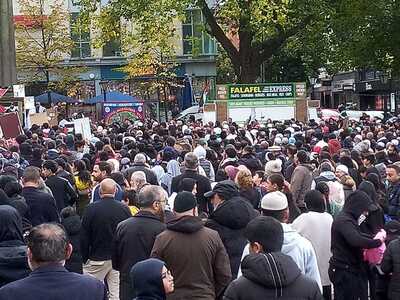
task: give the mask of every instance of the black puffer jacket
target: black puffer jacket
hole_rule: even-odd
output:
[[[365,222],[361,224],[360,228],[362,232],[371,236],[375,236],[384,226],[384,215],[383,210],[380,206],[378,202],[378,195],[372,182],[366,181],[361,182],[358,189],[365,192],[372,199],[372,203],[369,207],[369,213],[367,218]]]
[[[30,272],[28,264],[26,251],[27,249],[23,241],[22,228],[20,216],[16,209],[8,205],[0,205],[0,287],[13,281],[21,279],[27,276]]]
[[[344,205],[343,209],[333,221],[331,234],[332,256],[330,262],[330,268],[339,268],[349,270],[353,272],[360,272],[363,268],[363,260],[362,249],[367,249],[379,247],[381,244],[381,240],[375,240],[362,233],[362,232],[358,224],[358,219],[362,213],[368,210],[372,202],[366,193],[362,191],[357,191],[350,194]]]
[[[68,271],[77,273],[82,274],[82,257],[80,249],[80,239],[81,221],[79,215],[75,215],[64,219],[62,222],[62,224],[66,230],[73,248],[73,251],[70,258],[66,262],[65,266]]]
[[[281,253],[260,254],[247,255],[242,262],[242,268],[243,276],[231,283],[225,292],[223,300],[249,300],[272,299],[278,298],[282,300],[315,300],[323,299],[319,288],[316,282],[303,275],[292,258]]]
[[[11,282],[21,279],[29,275],[30,271],[28,264],[26,250],[27,252],[27,247],[20,241],[16,241],[12,241],[0,242],[0,287]]]
[[[388,295],[389,300],[400,299],[400,254],[399,256],[400,250],[400,239],[396,239],[389,244],[387,249],[384,255],[383,260],[381,266],[382,271],[386,273],[392,273],[392,275],[389,286]]]
[[[232,278],[236,278],[238,271],[244,247],[247,243],[247,240],[244,236],[243,232],[249,221],[256,217],[259,214],[254,210],[249,202],[239,196],[235,196],[219,205],[215,211],[210,216],[205,225],[205,226],[217,231],[219,234],[229,256],[232,274]]]

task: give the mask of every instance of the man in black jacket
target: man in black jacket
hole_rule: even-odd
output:
[[[210,212],[211,210],[209,206],[209,203],[204,195],[206,193],[211,190],[211,186],[210,181],[207,177],[203,176],[198,173],[198,158],[191,151],[185,155],[184,162],[185,170],[183,174],[177,176],[172,179],[171,188],[171,193],[177,193],[181,190],[180,185],[183,179],[187,178],[191,178],[195,180],[197,185],[197,191],[196,198],[197,200],[199,213],[204,212]]]
[[[369,207],[372,203],[368,195],[362,191],[357,191],[350,194],[345,203],[343,209],[335,219],[332,225],[332,232],[331,242],[332,256],[330,261],[329,276],[334,286],[335,294],[335,300],[364,300],[368,299],[368,288],[367,275],[363,263],[363,249],[367,249],[379,247],[383,241],[372,239],[362,233],[359,226],[366,218]]]
[[[102,281],[106,281],[109,291],[110,300],[119,300],[119,272],[113,269],[111,260],[112,254],[112,243],[116,230],[118,224],[131,216],[129,208],[120,202],[115,200],[115,195],[117,190],[116,183],[111,179],[106,178],[100,184],[100,194],[101,200],[89,205],[86,210],[82,220],[81,237],[81,243],[82,259],[85,264],[83,268],[83,273],[92,275]]]
[[[389,165],[386,170],[387,179],[389,183],[388,191],[386,196],[388,205],[388,214],[392,219],[396,220],[400,220],[400,167],[396,165]]]
[[[23,184],[22,196],[24,197],[29,208],[29,213],[28,211],[27,217],[33,227],[34,226],[44,223],[51,222],[60,222],[60,218],[58,212],[55,199],[49,194],[42,192],[38,189],[41,178],[40,175],[40,169],[33,167],[27,167],[24,172],[22,180]]]
[[[58,169],[58,166],[56,162],[52,160],[48,160],[43,163],[42,168],[42,174],[46,179],[45,183],[51,190],[56,201],[57,207],[59,212],[67,206],[72,206],[77,200],[77,195],[74,189],[71,185],[67,179],[57,176],[56,173]]]
[[[242,263],[242,268],[243,276],[237,279],[230,284],[224,294],[224,300],[248,300],[271,299],[278,298],[282,300],[296,299],[297,300],[323,300],[318,284],[307,276],[303,275],[292,258],[282,253],[281,250],[283,243],[283,230],[282,226],[278,221],[271,217],[260,216],[250,221],[246,228],[245,232],[246,236],[250,242],[250,255],[246,256]]]
[[[146,156],[141,153],[137,153],[134,159],[134,164],[129,168],[124,171],[124,175],[127,180],[129,181],[131,180],[131,176],[134,172],[139,171],[143,171],[146,175],[146,179],[149,184],[154,185],[158,185],[158,182],[156,174],[146,165]]]
[[[136,297],[134,293],[129,274],[131,267],[138,262],[149,258],[157,235],[165,229],[165,224],[162,222],[163,218],[163,208],[165,205],[165,194],[162,188],[158,186],[150,185],[143,188],[140,192],[138,198],[138,202],[141,210],[134,216],[120,223],[117,228],[113,246],[112,263],[114,269],[120,272],[120,300],[130,300]]]
[[[258,215],[249,202],[240,197],[238,188],[235,183],[229,180],[225,180],[218,183],[213,190],[205,194],[205,196],[211,199],[214,209],[206,223],[205,226],[218,232],[229,256],[232,274],[232,278],[236,278],[237,276],[243,250],[247,243],[247,239],[244,235],[243,231],[249,222]]]

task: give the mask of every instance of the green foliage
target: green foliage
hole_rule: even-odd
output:
[[[354,68],[363,68],[390,69],[397,73],[400,69],[400,47],[398,46],[400,42],[400,2],[392,0],[340,0],[335,2],[334,12],[330,21],[330,39],[333,51],[331,65],[336,69],[346,70]]]
[[[238,81],[237,80],[233,66],[226,52],[223,48],[219,47],[218,51],[218,55],[216,59],[217,79],[216,79],[218,84],[226,84],[234,82]]]
[[[152,1],[132,0],[114,0],[102,9],[95,22],[103,34],[102,38],[109,38],[115,29],[117,24],[121,24],[121,34],[125,50],[140,49],[131,56],[131,62],[135,64],[134,60],[155,57],[150,53],[156,48],[166,57],[173,59],[175,51],[174,46],[178,37],[176,30],[176,20],[185,20],[185,12],[190,7],[200,7],[206,22],[202,29],[215,37],[225,51],[231,62],[238,81],[255,81],[258,75],[259,66],[265,61],[269,60],[280,51],[291,37],[296,36],[321,19],[324,10],[328,4],[329,0],[301,0],[297,1],[283,0],[236,0],[216,1],[212,7],[208,6],[206,0],[156,0]],[[99,0],[81,0],[86,16],[96,14],[99,4]],[[193,56],[198,55],[199,41],[193,36]],[[93,21],[93,16],[85,19]],[[138,51],[142,55],[137,55]]]
[[[324,67],[331,73],[359,68],[392,69],[393,73],[400,69],[400,2],[393,0],[224,0],[209,1],[205,0],[154,0],[150,1],[134,0],[112,0],[107,6],[103,7],[96,21],[96,27],[103,33],[102,38],[109,39],[118,34],[122,39],[125,51],[131,53],[130,64],[140,66],[140,61],[155,60],[149,65],[158,65],[157,56],[152,53],[156,48],[159,53],[163,53],[164,61],[173,61],[175,51],[174,46],[179,35],[175,25],[177,20],[185,21],[187,8],[199,7],[206,23],[202,30],[206,31],[219,42],[218,73],[218,81],[222,82],[234,78],[239,82],[253,82],[258,79],[261,64],[267,67],[266,78],[270,80],[303,80],[314,75],[319,67]],[[98,12],[98,0],[81,0],[87,16]],[[195,36],[191,40],[193,56],[199,55],[199,39]],[[138,72],[129,71],[132,77]],[[87,17],[92,23],[94,18]],[[225,76],[229,73],[236,76]]]
[[[45,0],[19,0],[20,9],[21,13],[24,17],[24,22],[16,23],[16,44],[17,66],[20,72],[24,74],[24,82],[46,81],[49,88],[63,88],[70,82],[76,79],[76,75],[80,69],[79,67],[68,67],[63,64],[64,58],[69,56],[74,45],[70,36],[68,12],[64,9],[62,0],[49,1]],[[57,77],[57,82],[51,82],[50,77]],[[45,11],[45,7],[49,7],[49,11]]]

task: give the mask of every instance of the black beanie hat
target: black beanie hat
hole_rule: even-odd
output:
[[[343,207],[343,211],[350,214],[356,219],[358,219],[363,212],[369,211],[369,206],[373,203],[369,196],[365,192],[360,190],[356,190],[349,195],[345,202],[345,203]]]
[[[283,232],[283,228],[279,221],[269,216],[260,216],[255,218],[249,222],[245,229],[245,237],[252,243],[257,242],[262,245],[265,253],[276,252],[280,252],[283,244],[283,238],[284,234]]]
[[[184,191],[177,194],[174,201],[174,211],[178,213],[180,213],[188,211],[196,207],[197,205],[196,199],[194,195],[190,192]]]
[[[325,200],[323,194],[318,190],[309,190],[305,195],[304,200],[306,204],[308,210],[311,211],[322,213],[325,211]]]

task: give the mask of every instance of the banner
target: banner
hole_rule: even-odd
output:
[[[144,116],[143,107],[143,102],[136,102],[134,103],[103,103],[103,117],[106,123],[110,124],[114,122],[122,122],[127,119],[132,121],[139,120],[143,120]]]
[[[32,110],[32,113],[34,113],[35,105],[34,97],[32,96],[28,96],[24,98],[24,109],[27,110]]]
[[[88,140],[90,139],[92,135],[91,132],[90,119],[86,117],[87,118],[82,118],[73,120],[74,126],[75,134],[82,134],[82,136],[84,140]]]
[[[6,88],[0,88],[0,98],[4,96],[7,92],[9,88],[8,87]]]
[[[23,133],[18,113],[17,112],[14,112],[10,113],[5,113],[1,115],[0,116],[0,122],[1,134],[5,139],[9,139],[14,138]]]
[[[250,100],[277,98],[294,98],[295,96],[294,83],[289,83],[285,84],[248,84],[228,85],[228,98],[232,100],[241,99],[252,99]]]
[[[36,125],[41,126],[45,123],[49,123],[49,119],[47,113],[45,112],[41,112],[43,113],[37,113],[31,114],[29,115],[31,126],[35,124]]]
[[[19,97],[24,98],[25,96],[25,86],[23,84],[19,84],[17,85],[13,85],[13,89],[14,97]]]

